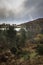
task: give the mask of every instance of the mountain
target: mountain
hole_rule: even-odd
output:
[[[24,23],[19,26],[28,28],[28,30],[35,32],[36,31],[41,30],[39,31],[43,30],[43,18],[41,18],[31,21]]]
[[[31,32],[35,35],[36,34],[43,33],[43,18],[41,18],[31,21],[24,23],[19,26],[24,27],[27,29],[27,30]]]

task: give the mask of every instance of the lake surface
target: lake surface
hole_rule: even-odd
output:
[[[15,28],[16,31],[18,31],[22,28]]]
[[[22,28],[15,28],[16,31],[18,31]],[[6,30],[6,28],[0,28],[0,30]]]

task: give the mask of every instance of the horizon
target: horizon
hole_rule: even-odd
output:
[[[8,24],[13,25],[14,24],[18,25],[26,23],[31,22],[35,20],[41,19],[43,18],[38,18],[33,20],[22,22],[18,23],[6,22],[1,22],[0,24]]]

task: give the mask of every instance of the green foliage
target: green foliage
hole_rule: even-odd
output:
[[[10,40],[12,40],[16,38],[16,29],[15,31],[13,26],[9,26],[9,28],[10,29],[6,30],[7,36],[9,39]]]
[[[6,37],[8,45],[9,48],[14,47],[16,44],[15,45],[16,41],[16,29],[15,31],[13,26],[9,26],[9,27],[8,31],[6,28]]]
[[[26,37],[26,33],[25,29],[22,28],[20,31],[20,42],[21,46],[25,46]]]
[[[41,43],[39,44],[43,44],[43,34],[38,34],[34,39],[38,44]]]
[[[5,48],[6,46],[7,48],[6,37],[4,33],[6,32],[4,30],[0,30],[0,45]]]
[[[17,53],[17,48],[16,47],[12,47],[11,50],[12,53],[15,54]]]
[[[27,39],[31,39],[34,35],[35,34],[31,31],[27,31]]]
[[[43,34],[43,30],[41,30],[41,34]]]
[[[37,52],[39,55],[43,55],[43,45],[38,45],[37,48]]]
[[[30,53],[26,51],[23,51],[21,55],[22,58],[23,56],[24,60],[26,60],[30,58]]]

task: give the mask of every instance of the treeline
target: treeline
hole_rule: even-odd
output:
[[[13,49],[11,48],[21,49],[19,48],[25,46],[26,36],[26,31],[22,28],[21,30],[20,28],[19,34],[20,32],[19,36],[18,33],[14,28],[13,26],[9,26],[9,29],[6,28],[6,30],[0,30],[0,49]]]

